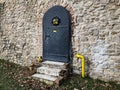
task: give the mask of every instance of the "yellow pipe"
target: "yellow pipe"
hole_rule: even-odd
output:
[[[81,54],[76,54],[76,58],[80,58],[82,61],[82,76],[84,79],[85,75],[85,61],[84,56],[80,55]]]

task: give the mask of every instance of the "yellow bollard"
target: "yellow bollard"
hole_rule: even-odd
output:
[[[85,76],[85,61],[84,56],[80,55],[81,54],[76,54],[76,58],[80,58],[82,61],[82,78],[86,77]]]

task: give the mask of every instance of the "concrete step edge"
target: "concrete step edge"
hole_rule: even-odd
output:
[[[42,66],[42,67],[37,68],[37,73],[45,74],[55,76],[59,76],[61,71],[61,69],[59,69],[47,67]]]
[[[34,78],[37,78],[41,80],[41,79],[51,81],[53,82],[57,80],[57,77],[49,75],[43,74],[39,74],[37,73],[31,76]]]
[[[62,62],[49,61],[45,61],[43,62],[42,63],[42,64],[55,65],[62,66],[66,64]]]

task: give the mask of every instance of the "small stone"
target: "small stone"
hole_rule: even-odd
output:
[[[0,3],[4,3],[6,1],[4,0],[0,0]]]
[[[113,35],[114,35],[118,33],[119,32],[114,31],[110,33]]]
[[[106,4],[109,3],[109,0],[100,0],[101,5],[102,4]]]
[[[120,17],[119,16],[115,16],[114,14],[111,18],[113,19],[111,20],[116,20]]]
[[[88,37],[82,37],[79,39],[83,42],[88,41]]]
[[[84,3],[82,0],[79,4],[80,7],[83,7]]]
[[[96,36],[98,36],[99,32],[99,30],[95,29],[91,31],[91,35]]]
[[[120,29],[120,25],[114,25],[113,29],[115,30],[119,30]]]
[[[109,4],[108,7],[110,10],[116,10],[117,8],[117,6],[112,4]]]
[[[74,88],[74,90],[78,90],[80,89]]]
[[[91,1],[87,1],[84,5],[85,7],[89,7],[93,5],[93,2]]]
[[[116,10],[114,14],[114,15],[118,16],[116,15],[120,15],[120,8]]]
[[[110,3],[114,3],[116,1],[114,0],[109,0]]]

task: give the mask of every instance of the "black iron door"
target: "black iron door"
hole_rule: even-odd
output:
[[[70,52],[71,44],[70,46],[71,40],[71,36],[70,15],[69,13],[64,7],[60,6],[55,6],[51,8],[45,13],[45,14],[43,18],[43,59],[46,60],[52,61],[65,62],[69,62],[70,60]]]

